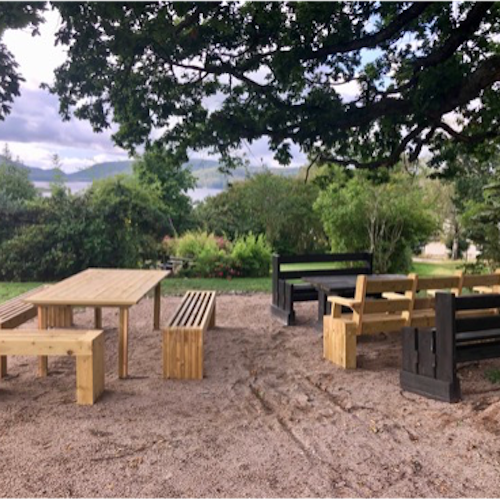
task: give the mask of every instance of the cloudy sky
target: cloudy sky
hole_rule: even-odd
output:
[[[20,66],[20,71],[26,80],[22,86],[21,95],[15,101],[11,113],[4,121],[0,121],[0,145],[8,144],[13,155],[29,166],[51,168],[53,155],[58,154],[65,172],[71,172],[85,168],[95,163],[128,159],[127,153],[114,145],[110,137],[111,132],[95,134],[88,123],[74,119],[68,122],[63,122],[58,113],[58,98],[39,88],[40,84],[53,82],[53,70],[65,60],[65,54],[63,48],[54,46],[54,35],[60,22],[59,13],[48,10],[45,23],[41,28],[41,36],[32,37],[28,31],[14,30],[5,33],[3,40],[14,55]],[[242,150],[252,164],[264,163],[271,167],[276,165],[264,139],[245,146]],[[307,160],[298,147],[292,149],[294,166],[303,165]],[[208,156],[200,153],[194,153],[197,158]]]

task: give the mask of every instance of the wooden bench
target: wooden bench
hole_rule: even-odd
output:
[[[288,326],[295,322],[294,302],[313,301],[318,300],[318,290],[310,284],[304,283],[292,283],[291,280],[299,280],[304,277],[318,276],[365,275],[372,274],[373,262],[373,254],[366,252],[357,253],[283,256],[274,254],[272,258],[272,298],[271,313],[279,318]],[[344,264],[341,267],[332,269],[332,263]],[[306,265],[305,269],[300,270],[300,265]]]
[[[7,301],[0,305],[0,330],[16,328],[21,325],[37,316],[37,307],[23,300],[44,289],[50,285],[43,285]],[[48,311],[48,327],[67,328],[72,327],[73,319],[71,308],[61,307],[50,307]],[[0,356],[0,379],[7,375],[7,361],[5,357]]]
[[[411,299],[404,296],[399,296],[392,298],[382,298],[366,297],[370,295],[377,295],[389,292],[405,293],[412,290],[414,282],[411,278],[388,279],[380,280],[362,274],[357,278],[355,295],[354,299],[333,296],[328,298],[332,305],[331,315],[325,316],[323,329],[324,357],[335,364],[344,368],[356,368],[356,352],[357,336],[364,334],[372,334],[387,331],[396,331],[407,325],[409,320]],[[342,314],[342,308],[348,308],[353,312],[348,314]]]
[[[190,291],[185,294],[181,303],[163,330],[163,372],[164,378],[183,379],[203,379],[203,350],[204,334],[207,329],[215,327],[216,301],[216,293],[212,291]]]
[[[53,355],[60,356],[67,355],[76,357],[76,395],[77,403],[83,405],[92,405],[104,390],[104,335],[102,331],[55,330],[40,331],[42,330],[0,330],[0,356],[18,355],[33,356],[49,356]]]
[[[421,277],[414,273],[407,275],[413,282],[412,289],[408,291],[403,295],[389,292],[383,294],[384,297],[392,299],[404,297],[410,299],[410,310],[408,326],[423,327],[429,327],[434,326],[435,320],[435,296],[436,292],[449,290],[458,296],[462,291],[462,286],[463,276],[462,272],[458,272],[452,276],[427,276]]]
[[[472,290],[477,293],[483,294],[500,293],[500,268],[493,273],[484,275],[478,274],[474,274],[464,275],[464,287]]]
[[[428,397],[448,402],[458,402],[461,398],[460,383],[457,376],[457,363],[500,357],[500,314],[459,317],[461,312],[498,310],[500,306],[500,294],[473,295],[458,297],[450,293],[437,293],[436,298],[436,329],[426,328],[407,327],[403,329],[403,359],[400,380],[402,389]]]

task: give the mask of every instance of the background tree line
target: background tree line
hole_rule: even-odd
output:
[[[173,255],[193,260],[190,275],[222,277],[268,275],[271,252],[293,254],[368,250],[374,252],[376,272],[408,272],[411,266],[411,259],[430,239],[441,235],[449,241],[451,251],[456,240],[462,249],[470,239],[479,245],[485,265],[492,267],[500,263],[500,222],[498,169],[494,160],[484,162],[461,155],[439,179],[429,167],[401,162],[395,168],[372,171],[348,169],[331,164],[316,166],[310,171],[305,183],[305,168],[298,178],[290,178],[264,173],[234,184],[219,194],[194,205],[186,192],[195,185],[191,172],[181,167],[180,160],[155,144],[134,161],[133,176],[120,176],[96,182],[85,192],[73,194],[61,183],[53,183],[50,197],[42,197],[29,180],[27,172],[7,162],[0,167],[0,280],[54,280],[63,278],[88,267],[153,267]]]

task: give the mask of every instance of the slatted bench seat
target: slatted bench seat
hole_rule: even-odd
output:
[[[449,293],[437,293],[436,298],[436,328],[423,328],[407,327],[403,329],[403,360],[400,378],[401,386],[404,390],[447,402],[458,402],[461,398],[460,384],[457,374],[457,363],[481,360],[500,357],[500,314],[479,315],[481,310],[496,311],[500,308],[500,294],[473,295],[457,297]],[[470,312],[476,315],[464,317],[462,312]]]
[[[212,291],[190,291],[185,294],[181,303],[163,330],[163,372],[164,378],[183,379],[203,379],[203,348],[204,334],[207,329],[215,327],[216,301],[216,293]]]
[[[92,405],[102,393],[104,389],[104,335],[102,330],[79,331],[75,330],[25,330],[0,330],[0,356],[18,355],[29,356],[62,356],[67,355],[76,357],[76,395],[77,403],[81,405]]]
[[[356,356],[357,336],[361,335],[400,330],[403,326],[408,325],[411,300],[403,295],[399,295],[392,298],[369,298],[370,295],[378,295],[389,292],[394,293],[405,293],[412,290],[413,280],[409,278],[400,278],[379,280],[365,275],[357,277],[355,295],[354,299],[333,296],[328,298],[332,305],[331,315],[324,316],[323,329],[323,346],[324,358],[343,368],[356,368]],[[343,308],[350,308],[353,313],[345,314],[341,313]]]
[[[40,291],[46,287],[43,286],[29,291],[10,300],[0,305],[0,329],[6,329],[15,328],[37,316],[37,310],[35,306],[24,301],[23,299],[28,297],[33,294]]]

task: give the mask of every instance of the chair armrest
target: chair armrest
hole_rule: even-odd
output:
[[[385,292],[381,295],[386,299],[406,299],[409,298],[404,295],[404,294],[393,292]]]
[[[361,303],[350,298],[348,298],[337,296],[329,296],[328,301],[332,303],[332,310],[335,305],[337,305],[349,308],[353,310],[358,309],[361,305]]]

